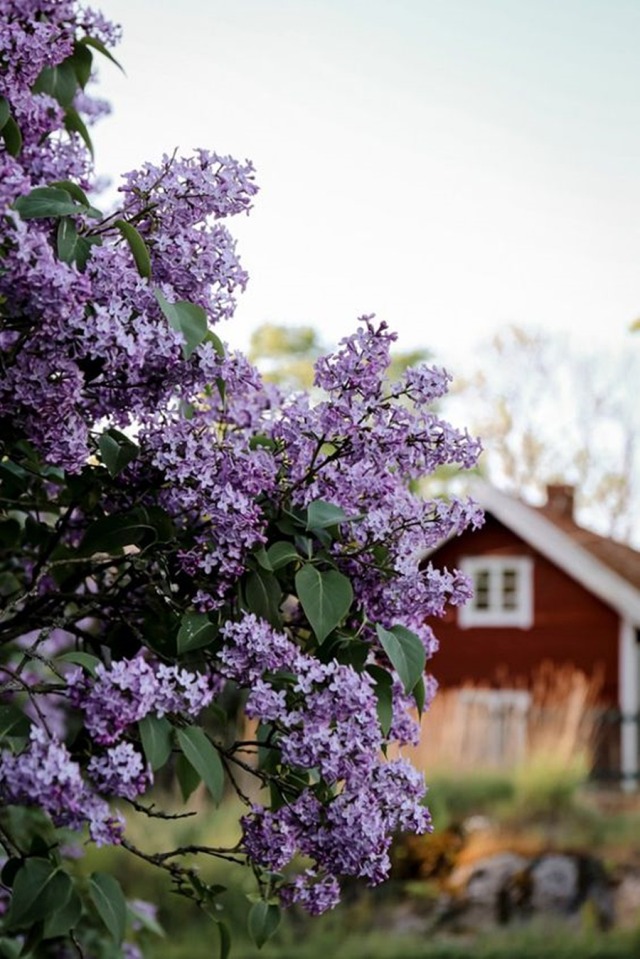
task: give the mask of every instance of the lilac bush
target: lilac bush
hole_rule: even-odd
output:
[[[142,852],[126,836],[127,806],[158,815],[148,795],[157,777],[177,779],[184,798],[202,780],[215,802],[234,791],[246,805],[240,842],[232,849],[197,847],[201,854],[229,859],[252,868],[262,898],[251,907],[249,927],[260,945],[277,924],[277,902],[301,905],[314,915],[336,904],[344,877],[379,883],[389,874],[389,846],[395,831],[429,829],[422,777],[401,758],[387,759],[389,745],[415,742],[417,712],[427,707],[434,686],[424,669],[437,644],[432,625],[448,605],[466,601],[470,585],[457,571],[437,570],[422,559],[436,543],[481,520],[473,502],[419,498],[413,483],[444,464],[473,467],[480,444],[442,420],[432,406],[447,390],[448,374],[431,366],[409,369],[397,384],[387,378],[393,334],[370,316],[316,367],[317,394],[284,396],[214,333],[215,322],[233,315],[236,294],[248,280],[223,219],[249,212],[257,190],[252,164],[204,150],[187,159],[174,154],[124,175],[116,211],[104,214],[95,207],[90,125],[108,110],[88,93],[95,57],[109,56],[120,31],[70,0],[0,0],[0,363],[0,597],[0,795],[1,897],[10,901],[0,920],[0,941],[23,940],[27,951],[67,938],[79,951],[93,921],[118,943],[124,936],[124,898],[114,877],[96,872],[87,883],[66,865],[69,830],[100,844],[117,844],[167,872],[177,891],[209,909],[217,893],[184,861],[188,848]],[[229,738],[240,698],[254,734]],[[223,954],[228,937],[216,912]]]

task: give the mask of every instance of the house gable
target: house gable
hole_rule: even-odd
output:
[[[640,591],[632,580],[621,575],[617,570],[623,568],[617,563],[611,564],[606,561],[607,554],[612,555],[614,550],[618,561],[620,553],[635,554],[632,550],[599,537],[590,537],[587,531],[581,531],[582,542],[568,531],[569,524],[552,520],[551,513],[536,509],[505,495],[485,484],[479,484],[474,490],[474,494],[482,506],[522,539],[582,585],[585,589],[597,596],[637,628],[640,627]],[[600,547],[597,551],[589,546],[590,539],[599,541]],[[636,566],[640,567],[640,557],[636,554]],[[573,523],[573,532],[580,530]]]

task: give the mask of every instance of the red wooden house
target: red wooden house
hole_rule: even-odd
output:
[[[628,783],[636,782],[639,770],[637,717],[640,709],[640,552],[581,528],[573,519],[573,489],[566,486],[549,486],[546,506],[536,508],[482,484],[472,492],[486,511],[486,523],[479,531],[467,532],[442,544],[429,558],[439,567],[458,568],[472,576],[475,592],[470,604],[450,612],[435,626],[441,647],[428,665],[442,687],[459,687],[468,682],[489,688],[504,687],[505,674],[519,681],[513,687],[524,688],[544,660],[560,667],[569,665],[591,676],[597,670],[603,678],[600,696],[603,705],[620,710],[619,772]]]

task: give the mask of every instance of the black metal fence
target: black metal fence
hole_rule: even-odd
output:
[[[602,709],[596,713],[594,725],[592,780],[596,782],[609,783],[640,783],[640,714],[626,714],[617,709]],[[622,742],[626,728],[632,733],[631,739],[635,739],[635,771],[623,771]]]

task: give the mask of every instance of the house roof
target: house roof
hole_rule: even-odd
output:
[[[477,483],[472,490],[472,495],[483,508],[539,552],[634,625],[640,628],[640,553],[630,547],[587,530],[577,525],[571,516],[559,511],[550,504],[542,507],[534,507],[503,493],[485,483]]]

